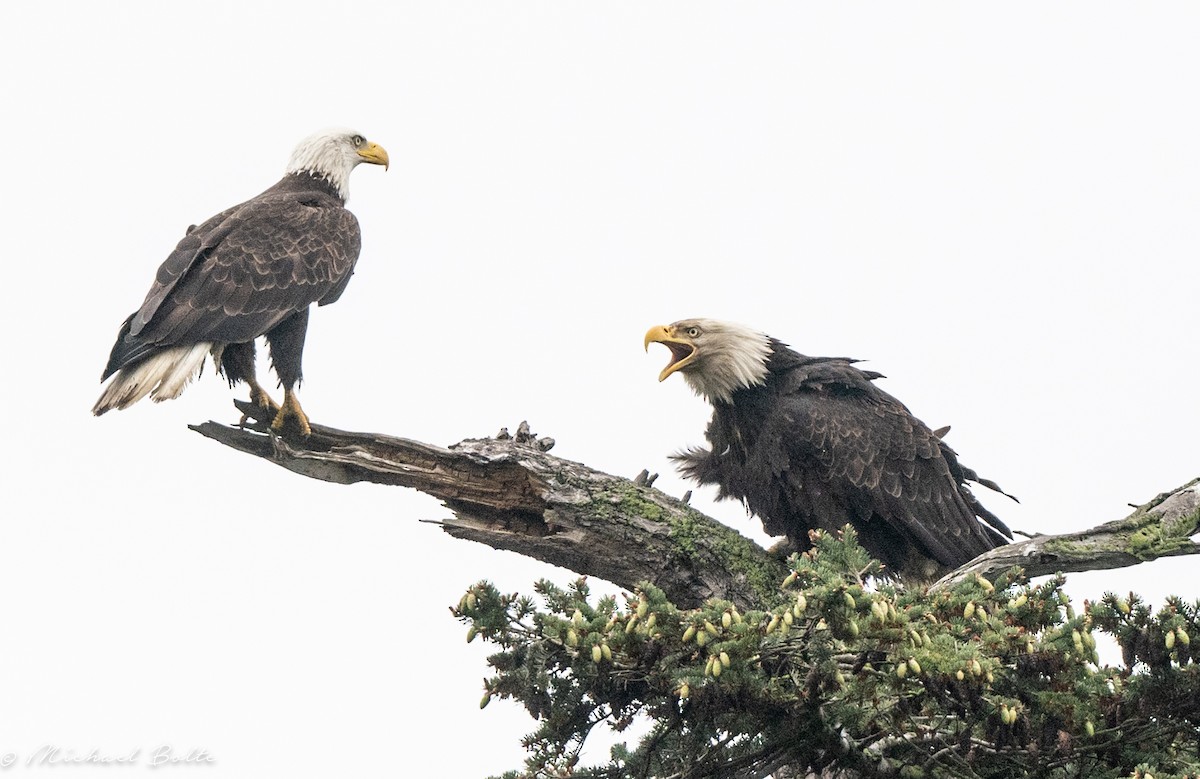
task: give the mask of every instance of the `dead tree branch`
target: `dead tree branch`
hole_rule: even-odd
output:
[[[1190,538],[1200,532],[1200,478],[1172,491],[1160,494],[1125,518],[1082,531],[1058,535],[1039,535],[1027,540],[994,549],[944,577],[932,586],[935,590],[951,585],[977,573],[991,580],[1015,566],[1020,566],[1029,577],[1062,573],[1121,568],[1160,558],[1200,553],[1200,544]]]
[[[311,437],[298,441],[272,436],[253,405],[237,402],[250,421],[241,428],[209,422],[191,427],[205,436],[308,477],[343,484],[361,481],[410,487],[442,500],[454,515],[440,522],[444,532],[604,579],[632,591],[642,581],[652,582],[681,608],[695,607],[711,597],[729,600],[746,610],[772,601],[787,570],[782,560],[733,530],[650,486],[654,478],[644,472],[632,480],[599,472],[584,465],[547,454],[554,441],[532,435],[524,423],[515,436],[465,440],[448,448],[380,434],[347,432],[314,424]],[[1023,567],[1029,576],[1124,567],[1160,557],[1200,553],[1200,545],[1189,537],[1200,532],[1200,482],[1199,478],[1140,507],[1127,518],[1075,533],[1038,537],[996,549],[941,579],[934,587],[944,587],[977,573],[993,579],[1013,566]]]
[[[308,477],[343,484],[362,481],[410,487],[442,500],[454,515],[440,522],[444,531],[455,537],[472,540],[604,579],[631,590],[645,580],[661,588],[679,607],[696,607],[709,598],[727,599],[745,610],[768,601],[788,572],[783,561],[724,525],[647,485],[647,475],[632,480],[595,471],[587,466],[547,454],[553,440],[532,436],[524,422],[514,438],[505,431],[498,438],[465,440],[448,448],[380,434],[348,432],[313,424],[311,437],[299,442],[271,435],[265,423],[255,420],[240,428],[209,422],[191,427],[205,436]],[[253,419],[261,410],[239,401],[238,408]]]

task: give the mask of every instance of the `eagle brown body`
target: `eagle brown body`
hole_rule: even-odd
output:
[[[303,435],[310,429],[293,390],[302,377],[302,357],[310,306],[336,302],[349,282],[362,245],[357,219],[344,207],[349,173],[360,161],[387,165],[387,153],[352,131],[331,131],[308,138],[295,151],[289,170],[279,182],[256,197],[224,211],[189,230],[161,266],[143,304],[122,325],[101,380],[117,375],[93,408],[94,414],[125,408],[149,394],[155,401],[177,397],[209,355],[232,386],[244,380],[251,387],[251,400],[276,412],[273,427],[278,430],[291,418]],[[285,394],[282,407],[272,400],[255,379],[255,338],[265,335],[273,365]]]
[[[850,359],[803,356],[776,340],[735,325],[706,320],[687,320],[649,331],[645,342],[662,342],[672,349],[673,359],[661,378],[677,370],[714,406],[707,432],[709,448],[695,448],[674,456],[682,473],[700,483],[716,485],[722,498],[737,498],[762,519],[766,532],[787,537],[802,549],[809,546],[808,532],[817,528],[835,533],[848,523],[857,529],[862,544],[893,573],[924,579],[957,567],[1012,538],[1008,527],[978,502],[966,484],[969,480],[1000,489],[961,464],[955,452],[901,403],[872,382],[882,375],[856,368]],[[713,377],[739,371],[744,379],[723,381]],[[739,370],[729,368],[734,353],[743,356]]]

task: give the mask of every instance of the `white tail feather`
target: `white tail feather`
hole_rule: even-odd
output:
[[[213,345],[209,343],[199,343],[194,345],[169,348],[137,364],[120,370],[102,394],[92,410],[96,416],[113,409],[124,409],[149,395],[157,402],[178,397],[189,382],[198,374],[206,357]]]

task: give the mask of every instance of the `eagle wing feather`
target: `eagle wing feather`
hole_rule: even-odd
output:
[[[793,468],[814,470],[813,476],[830,490],[845,492],[834,499],[842,508],[841,512],[814,516],[845,516],[846,511],[859,515],[845,518],[868,522],[880,519],[917,541],[926,555],[949,567],[973,558],[995,546],[962,492],[964,477],[956,462],[944,456],[947,448],[935,434],[896,399],[874,386],[870,375],[847,364],[822,363],[815,375],[799,371],[798,381],[779,400],[785,410],[772,418],[791,421],[785,436]]]
[[[360,250],[360,234],[356,218],[333,197],[317,192],[268,192],[217,215],[187,233],[157,271],[156,280],[140,309],[127,320],[107,365],[104,378],[159,348],[208,342],[235,343],[253,340],[313,303],[328,303],[339,297],[351,275]]]

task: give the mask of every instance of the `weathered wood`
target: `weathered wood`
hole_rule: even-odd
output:
[[[653,582],[681,607],[693,607],[712,597],[729,600],[746,610],[769,600],[787,573],[783,561],[731,529],[650,486],[648,476],[633,480],[602,473],[584,465],[547,454],[553,440],[534,437],[523,423],[516,436],[465,440],[448,448],[385,435],[348,432],[313,424],[311,436],[301,441],[272,436],[253,405],[237,403],[250,420],[242,428],[208,422],[191,428],[227,446],[264,458],[304,476],[344,484],[363,481],[414,488],[439,499],[454,513],[440,525],[450,535],[504,549],[610,581],[632,591],[641,581]]]
[[[977,574],[992,580],[1014,566],[1020,566],[1029,577],[1071,572],[1121,568],[1160,558],[1200,553],[1200,545],[1189,537],[1200,532],[1200,478],[1169,492],[1161,494],[1125,518],[1082,531],[1058,535],[1039,535],[1027,540],[994,549],[944,577],[933,585],[933,589],[942,588]]]
[[[693,607],[710,598],[727,599],[744,609],[760,608],[774,599],[787,570],[780,558],[715,520],[650,486],[655,478],[644,471],[631,481],[547,454],[554,441],[534,436],[523,422],[515,436],[465,440],[448,448],[386,435],[348,432],[315,424],[307,440],[286,439],[271,435],[256,406],[237,402],[248,421],[241,428],[208,422],[191,428],[225,445],[263,458],[307,477],[345,484],[361,481],[410,487],[442,500],[454,515],[440,522],[444,532],[604,579],[631,590],[644,581],[652,582],[680,607]],[[1200,545],[1188,538],[1200,531],[1200,482],[1199,478],[1144,505],[1127,518],[1080,532],[1034,538],[990,551],[932,585],[939,589],[977,573],[991,579],[1017,565],[1030,576],[1124,567],[1160,557],[1200,553]]]

